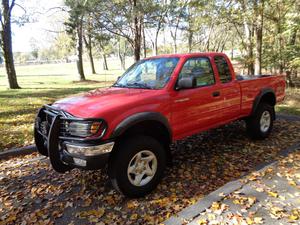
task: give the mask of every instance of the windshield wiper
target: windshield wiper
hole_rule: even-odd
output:
[[[127,83],[127,86],[130,87],[135,87],[149,89],[153,89],[153,88],[144,83],[141,83],[136,82],[132,83]]]
[[[113,87],[128,87],[125,85],[116,83],[111,86]]]

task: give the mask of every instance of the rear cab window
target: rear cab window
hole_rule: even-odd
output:
[[[214,59],[214,61],[216,65],[219,75],[219,76],[221,83],[227,83],[232,81],[232,75],[228,64],[225,58],[226,57],[220,56],[215,56]]]
[[[191,58],[186,61],[182,68],[178,78],[179,79],[187,77],[191,77],[196,78],[196,88],[199,87],[209,86],[215,84],[215,79],[213,70],[209,59],[205,57],[194,57],[196,58]]]

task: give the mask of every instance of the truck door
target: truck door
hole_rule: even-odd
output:
[[[233,71],[230,70],[229,64],[224,56],[216,56],[215,55],[214,60],[216,66],[220,81],[221,85],[220,86],[220,91],[223,102],[222,106],[223,122],[236,119],[240,115],[241,99],[241,95],[240,86],[236,80],[234,80],[232,75]]]
[[[217,122],[220,122],[222,115],[220,112],[222,101],[219,90],[217,86],[213,70],[211,64],[210,59],[206,57],[195,57],[187,59],[184,64],[178,77],[178,79],[185,77],[195,77],[197,82],[195,87],[191,89],[176,90],[172,97],[172,125],[174,133],[178,137],[174,137],[177,139],[190,134],[207,129]]]

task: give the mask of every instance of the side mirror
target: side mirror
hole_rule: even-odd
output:
[[[118,76],[116,81],[119,81],[121,77],[122,76]]]
[[[181,78],[178,82],[177,86],[177,90],[184,89],[190,89],[195,87],[196,85],[196,78],[192,77],[184,77],[186,78]]]

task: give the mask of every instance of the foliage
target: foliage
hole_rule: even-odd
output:
[[[68,58],[68,56],[73,55],[75,52],[74,45],[74,40],[68,35],[64,32],[62,33],[61,33],[57,36],[53,45],[51,48],[55,50],[54,55],[55,59],[63,59],[67,60]]]

